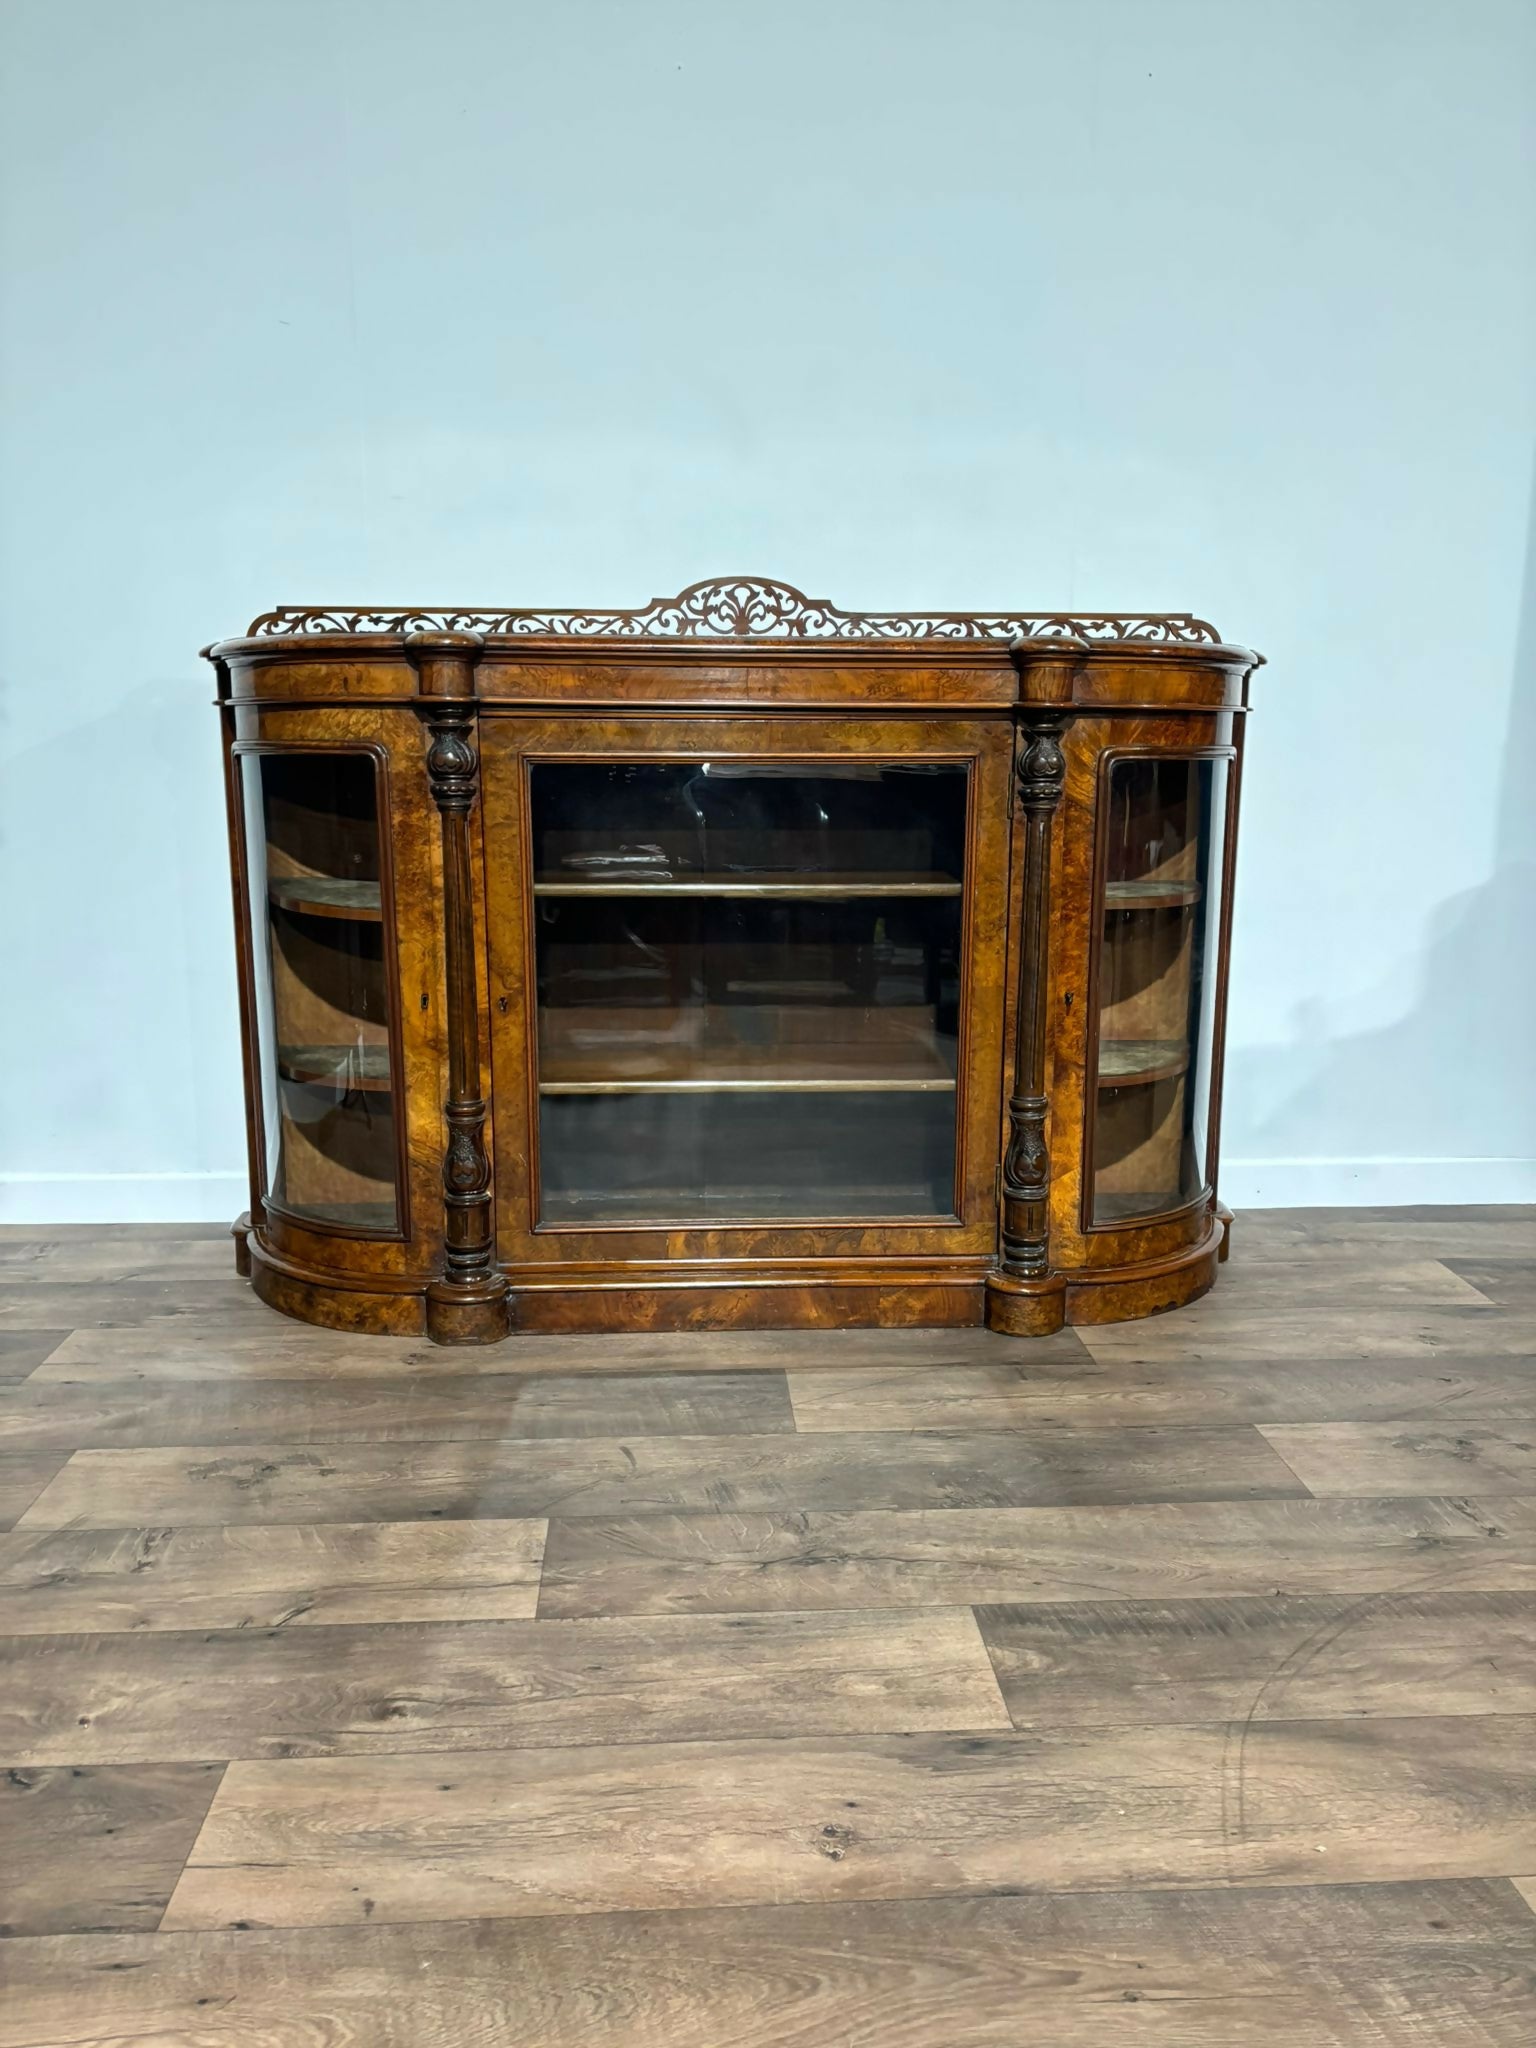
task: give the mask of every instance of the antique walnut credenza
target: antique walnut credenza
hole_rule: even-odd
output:
[[[1230,1223],[1215,1193],[1225,988],[1243,719],[1255,657],[1194,617],[852,613],[762,579],[738,577],[630,612],[278,609],[212,648],[225,739],[251,1158],[251,1212],[235,1226],[239,1264],[273,1307],[322,1324],[479,1343],[522,1331],[977,1323],[1023,1336],[1187,1303],[1211,1285]]]

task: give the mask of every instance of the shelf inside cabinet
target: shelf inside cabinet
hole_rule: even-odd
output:
[[[355,1044],[279,1045],[277,1058],[278,1072],[284,1080],[325,1085],[348,1091],[388,1092],[391,1087],[389,1048],[386,1043]]]
[[[314,916],[376,922],[382,919],[380,884],[376,881],[304,875],[269,876],[268,889],[272,902],[282,908]]]
[[[1118,1088],[1149,1084],[1174,1077],[1186,1071],[1189,1063],[1188,1043],[1177,1041],[1127,1039],[1102,1039],[1099,1048],[1098,1085],[1102,1088]]]
[[[876,897],[928,898],[961,896],[964,884],[959,878],[936,872],[835,873],[821,870],[805,873],[763,871],[710,873],[567,875],[543,874],[535,876],[534,893],[536,897],[631,898],[683,897],[848,900]]]
[[[955,1092],[956,1076],[930,1034],[900,1010],[861,1010],[853,1007],[756,1005],[618,1010],[548,1009],[543,1013],[539,1069],[540,1095],[605,1094],[643,1092]]]
[[[1200,900],[1201,890],[1198,882],[1144,879],[1107,882],[1105,889],[1105,909],[1114,911],[1176,907],[1194,904]]]
[[[300,1225],[315,1221],[331,1224],[343,1229],[371,1232],[392,1231],[396,1220],[395,1205],[392,1198],[375,1200],[364,1199],[331,1201],[317,1200],[305,1204],[302,1209],[291,1212]],[[274,1208],[282,1209],[282,1203],[273,1203]]]

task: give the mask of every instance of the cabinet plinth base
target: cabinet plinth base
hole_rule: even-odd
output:
[[[1214,1283],[1228,1225],[1214,1214],[1203,1237],[1195,1244],[1162,1259],[1097,1273],[1080,1271],[1068,1277],[1067,1289],[1067,1322],[1075,1327],[1139,1319],[1183,1306],[1207,1292]]]
[[[262,1242],[259,1230],[252,1230],[245,1242],[253,1291],[269,1306],[297,1320],[340,1331],[413,1336],[425,1335],[427,1327],[423,1296],[420,1291],[388,1291],[351,1284],[346,1278],[299,1274]]]
[[[824,1275],[778,1279],[684,1280],[658,1278],[641,1284],[585,1278],[554,1279],[546,1273],[528,1285],[523,1274],[513,1275],[517,1330],[547,1333],[599,1333],[803,1329],[975,1327],[981,1320],[981,1283],[962,1272],[940,1277],[929,1270],[926,1274],[868,1282]]]
[[[1067,1289],[1063,1277],[1056,1273],[1037,1280],[1019,1281],[1004,1272],[989,1273],[985,1287],[985,1326],[996,1333],[1022,1337],[1046,1336],[1060,1330],[1067,1319]]]
[[[430,1341],[443,1345],[473,1345],[498,1342],[506,1338],[511,1332],[511,1301],[505,1277],[500,1275],[472,1289],[443,1282],[430,1283],[425,1294],[425,1328]]]
[[[639,1279],[591,1268],[577,1273],[522,1268],[471,1290],[438,1281],[381,1288],[362,1276],[324,1274],[296,1266],[271,1249],[244,1218],[235,1228],[237,1270],[247,1271],[258,1298],[287,1316],[334,1330],[422,1336],[444,1346],[488,1345],[524,1333],[560,1334],[879,1328],[985,1328],[1015,1338],[1041,1337],[1067,1327],[1137,1319],[1186,1305],[1212,1287],[1229,1238],[1231,1214],[1218,1209],[1198,1242],[1162,1259],[1127,1267],[1059,1272],[1028,1281],[960,1262],[949,1270],[931,1266],[877,1278],[799,1271],[780,1276],[675,1278],[653,1268]]]

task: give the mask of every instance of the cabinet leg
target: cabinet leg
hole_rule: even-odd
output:
[[[250,1213],[246,1211],[231,1225],[231,1236],[233,1240],[235,1270],[238,1277],[249,1279],[251,1275],[252,1265],[248,1242],[251,1225]]]

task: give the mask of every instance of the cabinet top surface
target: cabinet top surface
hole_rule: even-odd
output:
[[[923,612],[850,612],[769,578],[711,579],[637,609],[285,606],[259,615],[241,638],[223,641],[205,651],[216,660],[374,654],[435,641],[500,658],[619,658],[648,653],[693,659],[874,658],[910,660],[1005,659],[1018,652],[1042,659],[1081,651],[1252,668],[1262,659],[1245,648],[1224,643],[1211,623],[1187,613]]]

